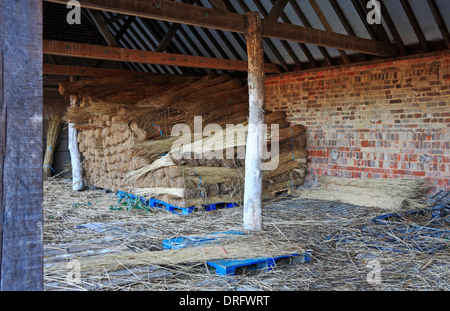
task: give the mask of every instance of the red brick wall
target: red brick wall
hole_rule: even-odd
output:
[[[348,65],[330,69],[321,69],[266,77],[266,108],[275,111],[279,110],[286,111],[291,124],[304,124],[307,128],[309,159],[309,183],[324,174],[342,177],[398,178],[407,177],[426,178],[430,183],[431,192],[442,189],[450,190],[450,133],[450,52],[442,52],[412,57],[354,65]]]

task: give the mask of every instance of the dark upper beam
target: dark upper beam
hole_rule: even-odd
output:
[[[194,56],[155,52],[130,49],[117,48],[101,46],[49,40],[44,40],[43,54],[96,59],[149,64],[154,64],[195,68],[202,68],[217,69],[235,71],[247,71],[247,62],[242,61]],[[265,64],[265,69],[266,73],[280,73],[278,66],[273,64]]]
[[[402,56],[406,56],[408,54],[407,50],[394,22],[391,17],[388,11],[384,2],[382,2],[381,7],[381,13],[389,29],[389,30],[393,36],[398,48],[400,53]]]
[[[297,4],[296,0],[290,0],[290,3],[294,11],[305,27],[312,28],[312,26],[306,16],[303,12],[298,4]],[[333,62],[327,50],[322,46],[318,46],[317,48],[324,58],[327,64],[331,66],[333,65]]]
[[[326,18],[319,6],[316,0],[309,0],[309,2],[319,19],[326,30],[331,32],[333,31]],[[346,53],[341,49],[338,50],[338,51],[345,63],[349,65],[350,61]]]
[[[424,52],[428,52],[429,48],[425,37],[421,28],[409,3],[408,0],[400,0],[401,3],[410,22],[417,37]]]
[[[443,18],[435,1],[436,0],[427,0],[429,6],[431,10],[439,29],[440,29],[441,33],[443,36],[445,42],[448,49],[450,49],[450,35]]]
[[[146,73],[135,71],[116,69],[97,68],[91,67],[71,66],[61,65],[43,64],[43,74],[52,75],[73,76],[96,77],[105,77],[126,75],[141,74],[149,74]]]
[[[284,10],[289,0],[277,0],[273,5],[272,9],[271,10],[268,14],[266,18],[266,20],[271,20],[276,21],[280,17]]]
[[[124,1],[98,0],[80,0],[81,6],[88,8],[113,12],[134,16],[168,21],[228,31],[243,33],[246,25],[245,20],[245,16],[238,14],[173,1],[163,0],[146,0]],[[289,24],[266,20],[263,22],[264,36],[267,37],[291,41],[307,43],[311,44],[381,56],[397,56],[396,50],[392,48],[392,45],[377,41],[370,40]],[[63,4],[67,4],[67,0],[45,0],[45,1]]]

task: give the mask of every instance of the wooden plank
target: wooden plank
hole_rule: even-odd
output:
[[[185,24],[228,31],[243,33],[246,28],[244,15],[183,3],[173,1],[163,0],[146,1],[142,0],[128,1],[92,0],[83,0],[79,2],[83,7],[141,17]],[[387,43],[344,35],[295,25],[266,20],[262,22],[264,26],[263,36],[272,38],[323,46],[369,54],[389,57],[398,55],[396,50],[392,48],[392,45]],[[45,0],[45,1],[63,4],[66,4],[66,0]]]
[[[75,43],[48,40],[44,40],[44,54],[76,57],[109,60],[129,62],[154,64],[202,68],[219,69],[235,71],[247,71],[247,62],[242,61],[184,55],[136,50]],[[280,73],[278,66],[273,64],[266,64],[265,66],[267,73]]]
[[[263,40],[262,33],[263,25],[258,12],[249,12],[247,15],[247,30],[245,34],[247,43],[248,65],[249,110],[249,122],[247,138],[245,164],[244,208],[243,214],[244,230],[259,231],[263,230],[262,215],[262,183],[263,179],[262,168],[262,147],[264,139],[263,131],[265,90],[264,83]]]
[[[42,209],[43,189],[42,172],[43,154],[43,117],[42,106],[43,102],[42,59],[42,2],[25,0],[1,0],[0,6],[0,168],[0,291],[38,291],[43,289],[43,226]]]
[[[264,26],[264,36],[274,38],[290,41],[302,42],[320,46],[357,52],[388,57],[397,56],[397,50],[390,44],[373,40],[364,39],[336,33],[314,29],[305,28],[305,27],[270,21],[265,21]]]
[[[50,75],[74,76],[93,77],[104,77],[125,75],[142,74],[153,74],[135,71],[127,70],[116,69],[98,68],[89,67],[73,66],[61,65],[43,64],[43,74]]]

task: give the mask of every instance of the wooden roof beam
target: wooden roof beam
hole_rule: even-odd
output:
[[[113,12],[123,14],[186,24],[228,31],[243,33],[246,27],[245,16],[229,12],[172,1],[164,0],[154,0],[150,1],[144,0],[126,1],[94,0],[80,0],[81,6],[88,8]],[[398,55],[396,49],[393,49],[392,44],[345,35],[289,24],[282,23],[275,21],[263,20],[263,36],[266,37],[290,41],[299,42],[339,49],[387,57]],[[66,4],[66,0],[45,0],[45,1],[63,4]]]
[[[271,10],[266,17],[266,20],[271,20],[275,21],[279,19],[277,18],[280,18],[289,0],[277,0],[273,5],[272,9]]]
[[[421,28],[409,3],[408,0],[400,0],[400,1],[405,12],[407,16],[420,43],[421,47],[424,52],[428,52],[429,51],[429,47],[428,46],[427,41]]]
[[[429,6],[437,24],[443,36],[445,42],[448,49],[450,49],[450,35],[445,23],[445,22],[442,16],[435,0],[427,0]]]
[[[129,62],[149,64],[154,64],[195,68],[214,69],[234,71],[247,71],[248,62],[242,61],[214,58],[210,58],[195,56],[155,52],[130,49],[116,48],[103,46],[48,40],[44,40],[44,54],[95,59],[101,59],[113,61]],[[278,66],[273,64],[265,64],[265,69],[266,73],[279,73],[281,72]]]
[[[319,19],[324,27],[327,31],[333,31],[325,16],[319,6],[316,0],[309,0],[309,2]],[[340,49],[337,50],[346,64],[352,63],[351,62],[348,57],[344,50]]]
[[[125,75],[140,74],[153,74],[151,73],[146,73],[138,71],[115,69],[97,68],[91,67],[73,66],[61,65],[43,64],[43,74],[50,75],[72,76],[95,77],[104,77]]]

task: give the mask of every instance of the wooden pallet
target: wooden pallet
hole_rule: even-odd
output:
[[[238,268],[242,268],[248,271],[252,271],[256,270],[267,271],[271,270],[275,268],[279,260],[287,258],[291,258],[293,262],[298,263],[307,263],[311,261],[311,256],[310,252],[306,252],[302,254],[293,254],[275,257],[262,257],[254,258],[232,259],[223,259],[211,261],[207,262],[208,265],[213,268],[218,275],[235,275]]]

